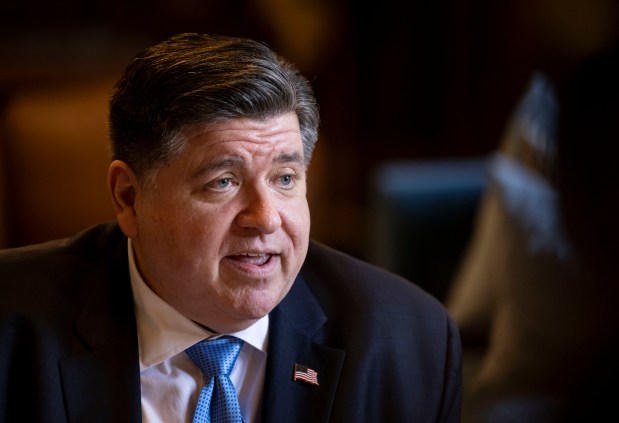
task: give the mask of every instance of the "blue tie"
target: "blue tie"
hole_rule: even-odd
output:
[[[242,419],[236,391],[229,377],[231,371],[239,354],[243,341],[233,337],[225,336],[214,340],[204,340],[187,349],[186,353],[190,358],[201,370],[205,377],[206,383],[200,394],[193,421],[195,423],[242,423]]]

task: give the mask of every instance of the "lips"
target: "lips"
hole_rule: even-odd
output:
[[[267,264],[270,260],[272,256],[271,254],[261,253],[244,253],[242,254],[238,254],[230,256],[229,257],[234,260],[240,262],[247,264],[253,264],[251,265],[261,266]]]

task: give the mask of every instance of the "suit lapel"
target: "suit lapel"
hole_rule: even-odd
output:
[[[78,338],[85,347],[83,353],[61,360],[59,364],[67,413],[70,422],[101,422],[106,421],[141,422],[138,344],[132,294],[128,277],[128,270],[126,256],[126,242],[122,244],[114,258],[92,267],[92,271],[84,275],[84,285],[90,290],[84,293],[85,298],[85,306],[82,313],[77,320],[75,328]]]
[[[263,404],[263,422],[282,421],[301,422],[305,421],[318,422],[325,422],[329,420],[329,416],[345,355],[344,351],[327,346],[315,341],[316,334],[326,322],[326,317],[302,278],[298,277],[286,298],[282,302],[270,315],[270,334]],[[318,386],[293,379],[295,362],[318,372]]]

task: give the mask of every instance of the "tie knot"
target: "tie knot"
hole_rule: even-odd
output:
[[[243,341],[237,338],[228,336],[226,336],[213,340],[205,340],[198,343],[187,349],[186,352],[190,358],[202,371],[208,380],[217,375],[223,374],[229,375],[235,363],[241,348]]]

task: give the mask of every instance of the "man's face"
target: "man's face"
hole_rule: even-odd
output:
[[[187,131],[187,147],[180,155],[155,172],[149,182],[135,190],[135,233],[133,239],[139,270],[153,291],[187,317],[218,332],[238,331],[269,313],[288,292],[306,256],[309,241],[310,219],[306,193],[306,171],[298,122],[295,114],[287,114],[265,121],[236,119],[220,123],[195,127]]]

